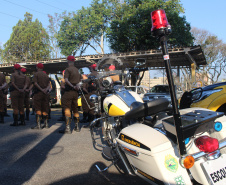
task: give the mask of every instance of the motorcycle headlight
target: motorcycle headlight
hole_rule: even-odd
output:
[[[98,103],[99,101],[98,100],[98,96],[94,94],[92,95],[90,95],[89,100],[90,98],[90,102],[94,103]]]
[[[222,91],[222,87],[221,89],[214,89],[206,91],[198,91],[194,93],[193,92],[192,100],[193,102],[197,102],[205,99],[211,95],[217,92],[218,92]]]

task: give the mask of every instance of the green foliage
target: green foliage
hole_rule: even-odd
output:
[[[151,32],[151,28],[152,26],[150,14],[153,11],[157,9],[164,9],[167,15],[168,21],[172,27],[172,33],[169,37],[168,44],[173,47],[193,45],[193,38],[190,32],[190,25],[186,21],[185,17],[181,17],[178,15],[184,11],[181,5],[179,0],[170,0],[166,2],[159,0],[127,0],[116,10],[114,18],[111,23],[110,28],[107,35],[110,46],[115,52],[123,52],[141,50],[156,49],[160,46],[156,39],[152,37]]]
[[[61,24],[60,29],[57,36],[58,43],[60,48],[63,55],[75,55],[79,50],[81,55],[84,53],[88,46],[92,47],[97,53],[103,53],[103,48],[101,44],[101,38],[105,33],[109,25],[109,21],[111,20],[112,14],[113,9],[112,8],[115,0],[111,1],[107,0],[93,0],[90,7],[84,8],[84,7],[76,13],[72,13],[64,17],[64,19]],[[97,51],[96,45],[101,48],[101,52]]]
[[[87,47],[91,47],[98,53],[103,53],[103,45],[101,45],[103,36],[107,37],[111,49],[112,49],[116,52],[122,52],[140,50],[156,49],[160,46],[156,39],[151,36],[151,29],[152,25],[151,20],[150,13],[157,9],[164,9],[167,14],[168,20],[172,27],[173,32],[169,37],[168,43],[173,47],[184,46],[188,46],[193,44],[193,38],[190,32],[190,26],[186,21],[185,17],[181,17],[178,15],[184,11],[180,3],[180,0],[170,0],[166,1],[160,0],[126,0],[122,1],[114,0],[93,0],[90,6],[91,7],[83,8],[75,13],[72,13],[64,17],[60,27],[60,31],[58,33],[57,38],[59,46],[63,55],[75,55],[79,50],[81,55],[84,53]],[[101,52],[97,51],[97,47],[101,48]]]
[[[61,22],[63,18],[66,14],[66,12],[61,13],[63,14],[59,14],[55,13],[54,16],[48,14],[49,22],[48,31],[50,40],[51,50],[51,58],[58,58],[60,54],[60,49],[58,45],[57,38],[57,33],[59,29]]]
[[[9,40],[4,44],[4,49],[3,54],[2,52],[5,61],[11,62],[32,61],[36,61],[46,59],[50,58],[49,57],[50,52],[49,43],[49,37],[42,25],[37,19],[33,22],[32,21],[32,14],[28,13],[27,13],[23,16],[25,17],[23,21],[19,20],[17,24],[13,27],[13,31],[11,35]]]

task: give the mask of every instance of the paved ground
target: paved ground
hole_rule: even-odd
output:
[[[92,142],[89,129],[83,127],[80,133],[73,132],[71,135],[67,134],[59,134],[58,131],[63,126],[63,122],[56,121],[61,115],[61,109],[52,109],[52,118],[50,121],[50,129],[34,130],[30,129],[31,126],[35,124],[35,116],[30,115],[30,121],[26,121],[26,126],[13,127],[9,126],[13,122],[12,114],[12,110],[7,111],[12,117],[5,117],[5,124],[0,124],[0,185],[18,185],[22,184],[29,185],[43,185],[47,184],[56,185],[64,185],[83,184],[91,185],[102,184],[106,185],[110,184],[129,185],[143,185],[148,184],[144,180],[139,178],[122,174],[113,166],[107,171],[101,174],[97,170],[95,166],[97,164],[103,169],[111,163],[102,158],[101,152],[93,148]],[[97,138],[100,132],[97,129]]]

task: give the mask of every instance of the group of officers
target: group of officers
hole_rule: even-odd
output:
[[[13,112],[13,122],[11,126],[25,125],[25,117],[24,104],[26,109],[26,120],[29,120],[29,101],[32,91],[33,97],[33,104],[36,116],[36,125],[30,128],[35,129],[49,128],[48,121],[48,114],[50,109],[49,102],[50,97],[50,93],[52,89],[50,80],[48,76],[44,70],[44,66],[41,62],[36,65],[36,72],[35,72],[32,80],[30,80],[30,77],[26,76],[26,69],[21,67],[18,63],[14,65],[14,72],[11,76],[10,87],[6,82],[4,74],[0,72],[0,123],[4,123],[5,106],[6,96],[4,92],[9,89],[10,93],[11,100]],[[65,124],[65,128],[59,131],[59,133],[64,133],[69,134],[72,132],[71,127],[72,117],[75,124],[74,130],[78,132],[80,131],[80,123],[78,109],[78,103],[77,105],[79,91],[82,91],[83,122],[91,122],[94,118],[94,110],[93,112],[94,105],[89,100],[89,96],[96,93],[96,86],[92,84],[88,83],[83,84],[82,88],[79,87],[79,82],[83,79],[87,79],[87,75],[81,75],[77,69],[74,64],[75,60],[75,56],[67,56],[68,67],[63,71],[63,78],[61,81],[61,102],[62,108],[64,115]],[[96,64],[90,65],[91,76],[97,77]],[[45,123],[41,126],[41,120]],[[114,66],[110,66],[109,69],[114,68]]]

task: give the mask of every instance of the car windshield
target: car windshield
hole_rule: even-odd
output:
[[[167,86],[155,86],[151,88],[150,92],[153,93],[169,93],[169,87]]]

